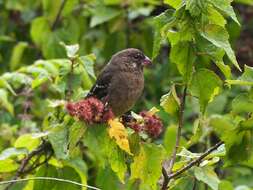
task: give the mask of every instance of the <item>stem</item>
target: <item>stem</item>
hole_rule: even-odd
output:
[[[187,165],[173,173],[168,176],[169,180],[174,178],[186,171],[192,167],[200,162],[207,156],[215,150],[224,143],[222,142],[224,141],[221,141],[219,142],[207,150],[199,157],[194,160],[193,160],[187,164]]]
[[[176,143],[171,157],[168,172],[168,175],[167,173],[165,168],[163,168],[163,171],[164,181],[161,189],[164,190],[168,189],[167,188],[167,186],[170,180],[171,179],[166,176],[171,174],[172,170],[173,167],[176,159],[176,155],[180,142],[181,132],[183,125],[184,113],[185,103],[187,92],[187,86],[185,86],[184,89],[183,95],[181,96],[180,101],[179,115],[178,128],[177,132]]]
[[[15,175],[12,180],[13,180],[13,182],[9,182],[11,183],[4,189],[7,190],[15,183],[15,180],[23,174],[26,168],[29,163],[30,160],[35,156],[48,149],[50,145],[49,143],[45,142],[43,143],[36,149],[28,154],[21,162],[21,164]]]
[[[67,1],[68,0],[62,0],[62,3],[61,4],[58,12],[55,20],[52,25],[51,29],[54,30],[58,24],[58,23],[60,19],[61,14]]]
[[[50,177],[31,177],[33,178],[28,178],[15,180],[5,181],[0,182],[0,185],[4,185],[10,183],[10,184],[18,182],[28,181],[33,180],[47,180],[58,181],[72,184],[80,186],[90,188],[88,189],[101,190],[101,189],[91,186],[87,185],[84,185],[80,183],[73,181],[65,179],[56,178]]]

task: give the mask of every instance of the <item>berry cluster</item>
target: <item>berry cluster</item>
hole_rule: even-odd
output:
[[[124,122],[124,124],[128,127],[132,128],[134,131],[138,133],[143,132],[147,133],[150,137],[155,138],[159,136],[162,133],[163,129],[163,125],[161,119],[157,116],[146,111],[143,111],[138,115],[142,116],[143,120],[142,122],[137,122],[133,117],[132,119]]]
[[[83,121],[84,121],[89,124],[100,123],[104,123],[106,122],[110,119],[114,118],[114,115],[112,111],[109,107],[107,107],[99,100],[93,97],[89,97],[89,98],[73,103],[67,103],[66,108],[70,115],[78,118]]]

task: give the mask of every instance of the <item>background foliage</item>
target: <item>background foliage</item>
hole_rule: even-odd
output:
[[[253,40],[253,0],[236,0],[231,4],[231,0],[138,0],[134,1],[106,0],[0,0],[0,152],[0,181],[28,177],[56,177],[94,186],[103,189],[159,189],[164,182],[162,175],[162,166],[169,172],[168,161],[176,149],[177,153],[172,173],[176,172],[221,140],[225,143],[185,172],[169,181],[169,189],[177,190],[181,189],[248,190],[253,189],[253,120],[252,116],[253,108],[253,60],[252,56]],[[115,52],[128,47],[136,47],[141,49],[149,56],[153,58],[154,66],[144,72],[146,81],[144,94],[135,107],[135,111],[148,110],[154,107],[160,109],[159,114],[165,126],[163,135],[156,139],[148,139],[129,130],[127,138],[130,144],[131,154],[121,149],[107,131],[107,127],[95,126],[88,127],[83,123],[69,116],[64,108],[66,101],[75,101],[83,98],[95,80],[96,74]],[[28,190],[33,189],[87,189],[76,185],[46,180],[40,181],[35,180],[9,185],[1,185],[0,189]],[[179,122],[183,121],[179,148],[175,149],[176,136]]]

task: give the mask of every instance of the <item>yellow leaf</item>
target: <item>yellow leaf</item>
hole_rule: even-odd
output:
[[[117,144],[120,148],[126,152],[131,155],[133,155],[130,150],[129,144],[127,131],[126,130],[123,124],[116,119],[112,120],[109,120],[108,123],[110,127],[108,131],[109,133],[110,138],[114,138],[115,139]]]

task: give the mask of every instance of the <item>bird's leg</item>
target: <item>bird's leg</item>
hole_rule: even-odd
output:
[[[129,111],[127,112],[121,116],[122,123],[127,123],[125,124],[130,123],[134,121],[135,121],[135,120],[131,114],[131,111]]]

